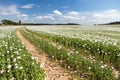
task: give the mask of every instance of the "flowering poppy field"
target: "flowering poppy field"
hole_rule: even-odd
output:
[[[18,38],[15,32],[15,29],[16,31],[17,27],[9,28],[11,27],[0,27],[0,80],[44,80],[44,71],[41,67],[40,69],[40,63],[36,62],[34,57],[32,57],[30,53],[27,50],[24,45]]]
[[[7,80],[12,79],[12,80],[16,79],[21,80],[21,79],[32,80],[44,80],[45,78],[44,70],[40,67],[40,63],[36,62],[35,60],[27,50],[22,42],[20,41],[15,33],[16,29],[18,29],[23,36],[31,43],[35,45],[39,50],[49,55],[50,58],[54,61],[59,63],[62,67],[66,69],[80,80],[119,80],[120,78],[120,72],[119,74],[120,68],[120,28],[118,25],[114,26],[80,26],[76,25],[72,26],[64,25],[58,26],[54,25],[56,26],[28,26],[20,28],[14,27],[16,28],[6,28],[7,31],[3,28],[0,29],[1,36],[0,39],[1,43],[0,50],[0,75],[1,75],[0,79]]]
[[[94,80],[98,79],[99,80],[112,80],[119,79],[120,61],[120,37],[119,32],[120,34],[120,30],[119,26],[36,26],[34,27],[26,27],[29,28],[25,30],[21,30],[22,34],[29,40],[36,45],[36,46],[44,51],[50,55],[54,60],[57,60],[62,64],[60,65],[71,71],[73,71],[73,73],[82,79]]]

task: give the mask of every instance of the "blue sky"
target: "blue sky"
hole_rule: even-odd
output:
[[[120,20],[120,5],[119,7],[120,0],[0,0],[0,20],[5,19],[10,19],[16,21],[20,20],[23,22],[43,23],[67,23],[71,22],[83,24],[89,24],[106,23],[112,21],[116,21]]]

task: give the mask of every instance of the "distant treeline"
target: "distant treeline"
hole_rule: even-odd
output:
[[[44,23],[24,23],[21,25],[79,25],[81,24],[71,23],[67,23],[63,24],[63,23],[58,24],[54,24]]]
[[[0,25],[79,25],[81,24],[73,23],[59,23],[55,24],[45,23],[22,23],[20,19],[19,22],[12,21],[12,20],[5,19],[1,21],[3,23],[1,24]]]
[[[114,21],[116,22],[112,22],[103,24],[93,24],[96,25],[115,25],[120,24],[120,21]]]
[[[116,24],[120,24],[120,21],[114,21],[116,22],[112,22],[105,24],[107,25]]]

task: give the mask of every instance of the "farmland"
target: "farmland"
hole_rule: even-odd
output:
[[[48,55],[52,62],[58,63],[61,67],[67,70],[73,77],[77,77],[77,79],[84,80],[119,80],[120,78],[120,73],[119,75],[120,67],[120,26],[118,25],[112,25],[90,26],[70,25],[45,25],[43,26],[28,26],[22,27],[24,26],[14,27],[0,27],[0,39],[1,43],[0,50],[0,79],[7,80],[19,80],[23,79],[30,80],[46,80],[45,75],[44,68],[40,67],[42,61],[38,62],[36,60],[30,53],[30,51],[26,48],[24,43],[21,41],[15,31],[19,31],[23,37],[35,46],[40,53],[43,53]]]
[[[40,66],[40,63],[37,63],[34,58],[34,57],[31,56],[31,55],[25,47],[24,44],[23,45],[21,41],[20,41],[15,33],[15,29],[17,29],[17,27],[13,27],[12,29],[9,27],[4,27],[6,28],[0,27],[0,80],[23,80],[21,79],[28,80],[32,79],[35,80],[44,80],[44,70],[38,66]]]

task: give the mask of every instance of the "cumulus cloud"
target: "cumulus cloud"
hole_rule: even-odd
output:
[[[20,8],[28,9],[33,8],[35,4],[27,4],[25,5],[24,5]]]
[[[20,14],[16,16],[20,17],[28,17],[30,15],[24,14]]]
[[[93,12],[91,13],[89,12],[90,15],[88,16],[88,12],[86,16],[90,17],[86,21],[88,21],[89,24],[91,23],[91,24],[104,24],[104,23],[114,22],[114,21],[119,21],[120,20],[120,11],[117,10],[115,9],[105,10],[105,11],[97,11],[97,12]],[[89,21],[88,20],[89,20]]]
[[[35,20],[36,19],[39,19],[37,20],[42,19],[44,18],[41,16],[36,16]]]
[[[70,15],[78,16],[79,14],[79,12],[75,11],[71,11],[67,13]]]
[[[64,19],[66,19],[70,20],[68,19],[73,20],[84,20],[86,18],[83,16],[77,16],[79,17],[71,16],[63,16]]]
[[[112,10],[108,10],[101,12],[93,14],[94,17],[97,18],[109,18],[107,19],[111,18],[115,18],[120,17],[120,13],[118,12],[116,11],[118,10],[113,9]]]
[[[0,15],[7,15],[20,14],[20,11],[19,11],[17,6],[15,5],[11,5],[9,6],[0,6]]]
[[[45,19],[55,20],[55,18],[53,16],[49,15],[45,15],[43,16],[36,16],[36,19],[40,20]]]
[[[52,16],[46,15],[48,16],[43,16],[43,18],[48,19],[55,20]]]
[[[58,11],[59,10],[55,10],[52,12],[56,15],[62,15],[62,12]]]
[[[75,21],[80,20],[84,20],[85,18],[86,17],[82,15],[81,16],[79,12],[75,11],[71,11],[69,12],[65,14],[64,14],[63,18],[69,20],[70,21],[71,20],[75,20],[73,21],[77,20]]]

